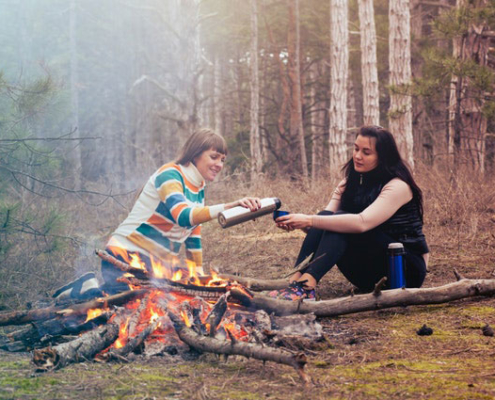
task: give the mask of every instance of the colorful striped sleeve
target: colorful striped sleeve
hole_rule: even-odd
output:
[[[189,194],[190,202],[201,200],[199,194],[192,192],[189,188],[185,187],[183,176],[176,168],[171,167],[164,170],[158,174],[155,180],[155,186],[162,202],[169,211],[174,222],[179,226],[189,228],[204,222],[210,221],[212,217],[210,213],[209,207],[203,206],[194,207],[189,204],[185,193]]]
[[[201,224],[193,229],[192,234],[187,238],[185,242],[186,258],[195,262],[196,266],[202,266],[202,256],[201,233]]]

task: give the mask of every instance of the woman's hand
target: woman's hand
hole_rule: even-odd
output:
[[[225,209],[229,209],[237,206],[241,206],[250,209],[251,211],[255,211],[259,209],[261,206],[261,201],[259,198],[255,197],[245,197],[233,202],[225,205]]]
[[[282,216],[276,219],[277,227],[281,228],[288,231],[291,231],[295,229],[301,229],[307,231],[312,225],[312,216],[303,214],[290,214],[285,216]]]

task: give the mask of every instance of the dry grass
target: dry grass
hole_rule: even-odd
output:
[[[106,366],[91,364],[79,364],[54,373],[32,377],[27,355],[0,354],[0,398],[47,399],[107,398],[124,399],[152,398],[197,399],[374,399],[388,398],[407,399],[492,399],[495,395],[493,338],[482,336],[481,327],[487,323],[495,327],[495,299],[469,299],[444,305],[398,308],[320,320],[331,345],[319,352],[309,352],[309,371],[315,382],[314,388],[302,388],[294,372],[288,367],[234,358],[225,362],[209,355],[195,361],[156,359],[149,361],[138,359],[131,364]],[[492,278],[495,267],[495,180],[491,177],[484,180],[465,174],[454,180],[435,170],[418,167],[417,178],[425,193],[425,230],[432,252],[425,286],[431,287],[453,281],[453,267],[470,278]],[[208,265],[249,276],[272,278],[280,276],[291,269],[303,238],[301,233],[285,233],[276,228],[267,215],[258,220],[224,230],[214,221],[204,226],[205,259]],[[312,188],[304,188],[301,184],[279,180],[262,180],[257,188],[250,188],[246,182],[230,178],[209,187],[207,197],[209,203],[232,200],[245,195],[276,196],[281,198],[285,210],[313,213],[325,206],[336,183],[336,178],[323,180]],[[88,208],[77,212],[82,217],[71,229],[82,228],[81,236],[88,235],[88,243],[98,243],[119,221],[125,211]],[[352,288],[335,267],[322,281],[319,291],[323,298],[345,295]],[[425,323],[434,329],[433,336],[423,337],[415,333]],[[86,255],[90,268],[98,268],[95,257]],[[94,231],[95,220],[102,231]]]

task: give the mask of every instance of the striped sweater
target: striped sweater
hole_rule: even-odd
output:
[[[208,207],[204,205],[204,194],[205,182],[198,170],[192,163],[186,166],[173,163],[169,163],[164,165],[149,178],[130,213],[113,234],[107,245],[126,248],[128,252],[137,252],[166,261],[178,256],[182,243],[185,243],[186,258],[195,262],[197,266],[202,266],[201,223],[209,221],[217,217],[224,208],[223,204]]]

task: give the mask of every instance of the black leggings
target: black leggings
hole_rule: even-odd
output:
[[[313,228],[311,227],[302,245],[296,264],[297,265],[313,253],[312,260],[316,260],[301,273],[308,273],[314,277],[317,282],[336,264],[344,276],[353,284],[363,291],[372,291],[374,286],[382,277],[387,276],[387,252],[388,244],[396,241],[377,228],[361,234],[340,233]],[[406,269],[405,273],[407,287],[421,287],[426,274],[426,266],[422,255],[412,253],[406,249],[405,260]],[[331,211],[322,211],[318,215],[332,215]]]

